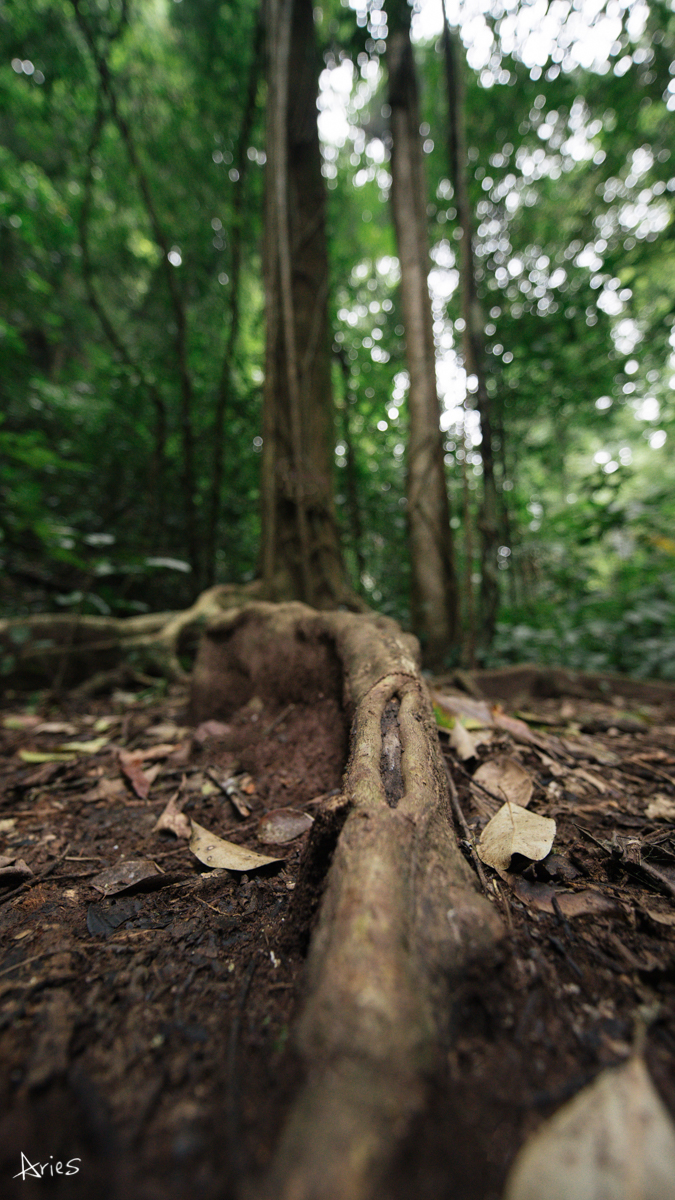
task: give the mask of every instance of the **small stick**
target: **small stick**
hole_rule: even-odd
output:
[[[454,816],[462,831],[469,848],[473,864],[485,894],[489,896],[491,894],[482,865],[473,847],[470,830],[461,808],[456,787],[447,763],[444,758],[445,769],[449,787],[450,801]]]
[[[295,707],[295,703],[290,703],[279,715],[262,731],[261,738],[262,739],[266,738],[276,727],[282,723]]]

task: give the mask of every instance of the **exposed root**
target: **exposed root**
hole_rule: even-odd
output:
[[[319,827],[310,844],[309,863],[325,862],[335,846],[308,955],[305,1005],[294,1036],[306,1070],[306,1082],[291,1111],[267,1179],[254,1190],[258,1200],[376,1200],[382,1175],[411,1119],[424,1103],[426,1078],[447,1019],[449,991],[469,960],[491,952],[503,933],[502,921],[480,891],[459,850],[449,816],[446,779],[428,695],[418,668],[415,643],[386,618],[340,613],[319,614],[302,605],[254,605],[220,618],[207,631],[196,664],[193,693],[194,717],[223,715],[253,694],[273,697],[278,704],[294,701],[300,677],[305,695],[339,693],[352,719],[351,751],[332,831]],[[338,824],[349,807],[341,832]]]

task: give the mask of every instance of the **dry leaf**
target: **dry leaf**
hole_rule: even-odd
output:
[[[313,825],[313,818],[305,812],[290,808],[282,808],[268,812],[259,822],[257,836],[259,841],[266,843],[284,844],[293,840],[308,830]]]
[[[482,833],[477,846],[477,852],[482,862],[498,870],[508,870],[513,854],[518,854],[537,862],[546,857],[551,850],[556,831],[556,824],[553,819],[542,817],[516,804],[506,803],[488,823]]]
[[[0,867],[0,884],[5,885],[17,884],[30,877],[35,873],[32,870],[23,859],[17,859]]]
[[[503,1200],[675,1200],[675,1127],[652,1082],[642,1059],[634,1056],[618,1068],[603,1071],[593,1082],[547,1121],[518,1154],[507,1181]]]
[[[70,723],[58,722],[45,722],[36,726],[34,732],[37,734],[63,734],[69,736],[75,735],[78,731],[77,726]]]
[[[9,715],[4,718],[2,723],[4,728],[15,731],[20,730],[34,730],[42,723],[42,719],[36,715],[28,714],[19,714],[15,715]]]
[[[643,900],[640,904],[640,908],[645,911],[650,918],[659,925],[674,927],[675,925],[675,910],[671,909],[667,910],[656,907],[654,901],[647,902]]]
[[[16,827],[16,818],[0,818],[0,833],[9,833],[14,831]]]
[[[91,885],[106,896],[116,894],[140,883],[147,879],[160,874],[157,867],[153,862],[143,859],[122,861],[112,867],[107,868],[91,879]]]
[[[85,754],[95,754],[108,744],[110,739],[106,736],[102,736],[95,739],[84,741],[75,741],[61,745],[58,749],[66,751],[72,751]]]
[[[195,741],[201,745],[209,738],[214,737],[222,737],[232,732],[232,727],[222,722],[215,720],[207,720],[199,725],[195,731],[194,736]]]
[[[451,718],[464,717],[476,722],[476,727],[490,727],[493,723],[492,716],[487,703],[453,695],[447,695],[431,689],[432,700],[444,716]]]
[[[277,858],[265,856],[220,838],[200,825],[193,821],[190,842],[190,849],[201,862],[210,867],[246,872],[281,860]]]
[[[663,794],[656,794],[647,806],[646,814],[649,819],[675,821],[675,800],[668,797]]]
[[[167,831],[172,832],[179,838],[190,839],[192,826],[190,821],[177,804],[178,791],[168,802],[153,828],[153,832]]]
[[[500,876],[512,889],[515,895],[524,903],[538,911],[555,914],[554,898],[564,916],[572,918],[578,916],[615,911],[617,906],[613,899],[596,890],[588,889],[577,892],[561,892],[548,884],[537,882],[533,883],[514,872],[506,871],[499,871]]]
[[[101,800],[112,799],[126,792],[125,786],[122,780],[118,778],[111,779],[102,777],[92,789],[84,794],[82,798],[84,802],[88,803]]]
[[[187,731],[184,727],[179,727],[174,721],[164,721],[145,729],[145,736],[158,738],[164,742],[182,738]]]
[[[179,747],[175,744],[160,743],[142,751],[142,762],[163,759],[174,753]]]
[[[449,732],[449,743],[462,761],[466,761],[476,756],[476,742],[473,736],[468,732],[459,719],[457,719],[453,727]]]
[[[516,759],[506,756],[501,756],[483,763],[474,774],[473,778],[505,802],[511,802],[526,808],[530,801],[533,789],[533,780],[529,774]]]
[[[18,755],[23,762],[30,763],[45,763],[60,762],[64,763],[76,761],[76,754],[68,752],[37,752],[25,750],[19,750]]]
[[[159,765],[145,773],[140,765],[142,758],[142,751],[128,752],[120,750],[119,755],[120,766],[123,773],[129,781],[135,794],[141,799],[147,799],[151,785],[159,770]]]

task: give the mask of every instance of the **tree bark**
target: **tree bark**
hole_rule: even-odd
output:
[[[334,442],[328,314],[328,265],[325,228],[325,196],[321,167],[316,105],[319,68],[311,0],[267,0],[268,93],[266,204],[265,216],[266,366],[263,407],[262,525],[261,565],[265,591],[271,598],[302,599],[320,608],[336,606],[348,597],[335,517],[332,482]]]
[[[192,719],[223,715],[252,695],[272,696],[276,705],[301,700],[301,693],[334,693],[352,722],[351,752],[339,801],[329,802],[333,825],[343,819],[309,949],[304,1004],[294,1038],[307,1075],[290,1112],[267,1178],[254,1193],[260,1200],[379,1200],[383,1175],[413,1116],[422,1109],[426,1096],[425,1076],[438,1054],[450,1007],[449,992],[470,959],[490,953],[503,934],[502,921],[484,896],[456,844],[447,799],[447,783],[427,688],[419,672],[416,641],[385,617],[345,613],[320,614],[300,604],[257,604],[224,616],[211,625],[201,645],[193,680]],[[319,812],[314,827],[319,838],[325,825]],[[315,845],[314,829],[305,861],[311,861]],[[325,861],[325,844],[315,849]]]
[[[450,170],[461,233],[462,314],[465,324],[463,335],[464,364],[467,376],[474,375],[477,381],[476,399],[482,434],[481,453],[483,468],[482,504],[478,522],[481,539],[481,570],[479,640],[484,647],[489,646],[494,636],[499,599],[497,549],[499,540],[497,496],[494,469],[492,402],[487,387],[485,360],[484,321],[482,307],[478,298],[473,243],[472,218],[468,191],[462,59],[458,36],[451,32],[444,6],[444,45],[449,111],[448,133]]]
[[[392,203],[401,274],[401,295],[410,383],[407,494],[412,583],[411,610],[413,628],[420,639],[425,663],[439,666],[454,647],[458,636],[458,592],[455,575],[436,378],[431,303],[428,288],[429,258],[426,216],[426,190],[419,131],[419,104],[409,24],[410,11],[405,0],[395,0],[390,6],[390,30],[387,53],[392,139]]]

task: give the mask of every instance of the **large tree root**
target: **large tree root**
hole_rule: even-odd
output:
[[[0,685],[21,689],[47,686],[57,690],[87,680],[98,674],[103,685],[107,675],[112,686],[118,670],[122,667],[175,681],[186,681],[188,676],[178,656],[196,643],[207,621],[231,607],[258,597],[261,585],[257,582],[246,586],[220,585],[201,593],[189,609],[177,612],[154,613],[130,618],[101,617],[77,614],[43,614],[0,620]]]
[[[336,846],[309,949],[304,1006],[294,1037],[306,1070],[306,1081],[287,1119],[268,1178],[252,1192],[261,1200],[381,1200],[380,1181],[400,1138],[425,1099],[425,1081],[447,1021],[451,986],[470,959],[491,952],[503,933],[502,923],[459,852],[450,822],[445,775],[426,687],[417,667],[416,643],[387,618],[341,613],[319,614],[300,604],[255,604],[214,621],[203,640],[193,678],[193,716],[221,716],[255,693],[282,703],[337,691],[352,722],[351,750],[344,779],[346,818]]]

